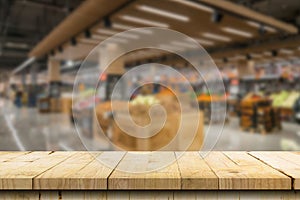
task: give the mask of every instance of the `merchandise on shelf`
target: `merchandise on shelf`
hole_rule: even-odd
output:
[[[249,93],[241,102],[241,112],[240,125],[242,129],[246,130],[257,131],[261,133],[271,132],[274,128],[281,128],[280,115],[280,109],[274,108],[271,106],[271,102],[269,98],[264,97],[264,96],[251,93]]]

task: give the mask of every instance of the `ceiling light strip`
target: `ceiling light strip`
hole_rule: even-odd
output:
[[[170,19],[175,19],[181,21],[186,22],[190,21],[190,18],[186,16],[175,13],[168,11],[164,10],[149,6],[145,5],[140,5],[136,7],[139,9],[139,10],[153,14],[159,15],[165,17],[172,18]]]
[[[168,24],[160,22],[155,21],[142,18],[129,15],[122,15],[120,18],[124,20],[132,22],[146,25],[159,27],[163,27],[168,28],[169,26]]]
[[[225,27],[223,28],[222,29],[222,30],[228,33],[229,33],[240,36],[248,38],[250,38],[254,36],[250,33],[237,29],[229,27]]]
[[[204,37],[220,41],[226,42],[230,42],[232,40],[228,37],[226,37],[221,35],[210,33],[203,33],[203,35]]]

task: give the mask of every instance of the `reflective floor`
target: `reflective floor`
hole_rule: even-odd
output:
[[[0,150],[85,150],[77,134],[75,127],[70,121],[69,116],[65,114],[58,114],[52,113],[43,114],[39,113],[37,109],[31,108],[17,108],[7,101],[1,99],[0,102]],[[214,150],[244,150],[248,151],[255,150],[300,150],[300,126],[293,123],[283,123],[283,130],[264,135],[256,133],[243,132],[239,128],[238,123],[238,119],[232,118],[225,126],[222,134]]]

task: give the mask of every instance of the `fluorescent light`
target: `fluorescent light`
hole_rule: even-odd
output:
[[[242,60],[246,59],[246,56],[241,55],[237,55],[228,59],[231,61],[235,61]]]
[[[131,31],[133,31],[146,34],[150,34],[154,33],[150,30],[144,29],[136,29],[136,27],[124,25],[123,24],[113,23],[112,26],[113,28],[118,29],[124,30],[128,30],[135,29]]]
[[[104,29],[100,29],[96,31],[98,32],[97,33],[112,35],[118,34],[120,32]],[[131,39],[139,39],[139,36],[137,35],[125,33],[122,33],[117,36]]]
[[[223,36],[211,33],[203,33],[203,35],[204,37],[217,40],[227,42],[231,41],[232,40],[228,37]]]
[[[247,21],[247,24],[251,26],[256,28],[260,28],[261,26],[262,25],[256,22],[251,21]],[[276,29],[273,28],[269,26],[263,25],[263,26],[265,30],[270,32],[273,33],[277,32]]]
[[[234,34],[240,36],[241,36],[245,37],[250,38],[254,36],[250,33],[240,30],[229,27],[225,27],[223,28],[222,29],[222,30],[228,33]]]
[[[126,39],[113,37],[107,37],[99,35],[94,35],[93,34],[92,39],[88,39],[84,38],[79,41],[91,44],[99,44],[101,43],[97,40],[104,40],[108,39],[114,42],[124,43],[128,43],[128,41]]]
[[[236,55],[234,58],[237,60],[242,60],[246,58],[246,56],[240,55]]]
[[[80,42],[88,44],[96,45],[101,43],[100,42],[96,40],[94,40],[83,38],[84,39],[80,39]]]
[[[282,49],[281,48],[280,53],[285,54],[292,54],[295,53],[291,50],[286,49]]]
[[[176,2],[192,7],[203,11],[210,12],[210,13],[214,12],[214,9],[211,8],[207,6],[205,6],[201,4],[189,1],[179,0],[173,0]]]
[[[74,62],[72,60],[68,60],[66,63],[67,66],[70,67],[74,65]]]
[[[198,38],[192,38],[195,40],[201,44],[201,45],[205,45],[210,46],[214,45],[214,42],[213,42],[209,40],[202,39]]]
[[[140,10],[154,14],[170,18],[175,19],[181,21],[188,22],[190,20],[189,17],[175,13],[168,11],[164,10],[149,6],[145,5],[139,5],[141,6],[136,7]]]
[[[5,45],[6,47],[13,48],[24,49],[28,49],[29,47],[29,45],[25,43],[20,43],[10,42],[6,42]]]
[[[186,42],[182,42],[174,41],[170,43],[176,46],[188,48],[197,48],[197,45],[190,43]]]
[[[158,46],[163,49],[165,49],[171,51],[173,50],[178,51],[183,51],[186,49],[176,46],[163,44]]]
[[[261,58],[262,56],[263,55],[257,54],[250,54],[252,58]]]
[[[272,56],[272,53],[268,51],[263,52],[263,54],[267,56]]]
[[[169,25],[164,23],[154,21],[146,19],[140,18],[141,17],[136,17],[129,15],[124,15],[120,17],[121,19],[132,22],[148,25],[152,26],[161,27],[165,27],[165,28],[169,27]]]

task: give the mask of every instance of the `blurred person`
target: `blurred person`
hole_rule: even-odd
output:
[[[22,107],[22,99],[23,93],[20,89],[16,91],[15,100],[15,104],[18,108]]]

